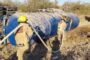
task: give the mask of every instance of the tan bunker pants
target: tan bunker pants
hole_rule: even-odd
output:
[[[67,25],[66,24],[63,20],[59,23],[58,24],[58,28],[57,35],[58,39],[62,45],[62,40],[66,38],[65,33],[65,31],[64,31]]]
[[[17,57],[18,57],[18,60],[23,60],[23,55],[26,50],[29,48],[29,44],[28,44],[28,36],[31,36],[33,32],[32,31],[31,27],[28,26],[28,24],[25,23],[21,23],[23,26],[16,33],[15,39],[16,39],[16,44],[17,44]],[[27,36],[27,35],[29,35]]]

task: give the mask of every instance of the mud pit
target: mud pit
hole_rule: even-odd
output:
[[[90,60],[90,24],[88,25],[81,26],[77,28],[76,29],[71,31],[67,33],[67,39],[63,41],[63,43],[61,47],[61,48],[57,45],[60,44],[56,41],[57,42],[53,43],[54,44],[53,49],[54,50],[56,50],[60,48],[60,51],[59,51],[55,53],[48,52],[46,48],[41,44],[37,44],[37,45],[32,47],[32,52],[28,53],[30,52],[26,52],[24,56],[25,58],[25,60]],[[13,48],[11,45],[7,45],[9,46],[2,48],[4,49],[0,49],[0,60],[17,60],[15,56],[15,52],[16,51],[14,46]],[[12,51],[13,49],[14,51]]]

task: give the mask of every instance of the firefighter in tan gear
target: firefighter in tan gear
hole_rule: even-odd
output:
[[[25,16],[21,16],[18,18],[18,22],[24,26],[20,27],[21,28],[17,30],[15,38],[16,39],[17,49],[17,54],[18,60],[23,60],[23,55],[26,50],[28,50],[29,46],[29,45],[28,41],[29,43],[28,37],[29,35],[30,37],[33,33],[31,27],[28,27],[30,26],[26,23],[27,21],[27,17]],[[27,35],[28,35],[28,36],[27,36]]]
[[[65,30],[67,26],[66,22],[71,19],[65,14],[63,16],[62,14],[62,19],[58,24],[58,28],[57,35],[59,42],[60,40],[60,45],[63,44],[63,40],[66,40],[66,34],[67,32]]]

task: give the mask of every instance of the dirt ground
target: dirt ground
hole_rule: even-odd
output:
[[[52,43],[53,44],[52,49],[52,50],[56,51],[57,52],[51,52],[47,51],[47,49],[41,44],[36,44],[36,46],[33,45],[31,48],[33,49],[28,51],[24,54],[24,56],[25,60],[90,60],[90,24],[86,24],[86,25],[79,26],[79,27],[67,33],[67,39],[63,41],[62,41],[63,43],[60,48],[59,45],[60,44],[57,40]],[[9,45],[5,47],[2,49],[0,49],[0,60],[17,60],[15,55],[16,49],[15,51],[15,47],[14,47],[9,44]],[[57,51],[55,50],[58,50],[59,48],[59,51]]]
[[[68,31],[67,36],[67,38],[64,42],[63,40],[63,44],[61,48],[61,54],[63,57],[61,58],[65,58],[61,60],[90,60],[90,24],[86,25],[88,24],[81,26],[74,30],[70,31],[70,34]]]

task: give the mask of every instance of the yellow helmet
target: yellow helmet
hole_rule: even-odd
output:
[[[27,21],[27,17],[25,16],[19,16],[18,21],[19,23],[23,23]]]

